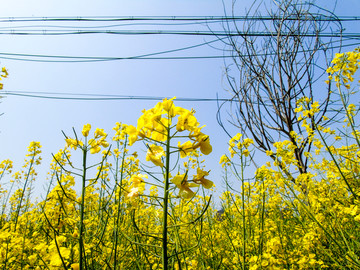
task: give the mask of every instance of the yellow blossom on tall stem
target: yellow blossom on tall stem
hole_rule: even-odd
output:
[[[79,146],[81,147],[83,146],[83,142],[76,139],[68,138],[65,139],[66,143],[66,147],[69,147],[74,149],[75,151]]]
[[[230,165],[231,161],[228,157],[228,155],[227,157],[224,153],[224,155],[222,155],[220,159],[219,164],[221,164],[223,168],[226,166]]]
[[[149,161],[153,162],[155,166],[158,166],[163,167],[164,165],[161,159],[162,159],[163,156],[165,156],[165,152],[163,148],[160,146],[156,145],[153,145],[149,146],[146,157],[146,160]]]
[[[86,124],[86,126],[85,124],[82,130],[82,133],[84,137],[87,137],[91,128],[91,125],[90,124]]]
[[[130,146],[138,140],[138,137],[139,133],[135,126],[130,125],[126,127],[126,133],[128,134],[129,138],[129,144]]]
[[[78,235],[79,261],[79,268],[83,270],[86,263],[85,244],[85,235],[86,233],[84,220],[85,216],[85,199],[89,188],[87,176],[87,173],[89,168],[87,165],[87,161],[88,151],[91,154],[95,154],[100,152],[102,147],[106,148],[110,145],[106,140],[107,135],[103,129],[97,128],[94,132],[94,137],[88,140],[88,136],[91,129],[91,125],[89,124],[83,125],[82,134],[84,137],[84,142],[78,139],[76,132],[74,131],[75,139],[65,136],[66,146],[74,149],[75,151],[79,147],[82,152],[82,165],[81,174],[76,174],[81,177],[82,181],[81,192],[81,197],[79,200],[80,207],[79,208],[80,216],[80,220],[78,229],[79,233]],[[93,185],[101,175],[101,171],[105,171],[104,166],[105,168],[104,162],[109,153],[109,150],[105,152],[99,167],[100,168],[95,179],[92,184]],[[64,265],[64,260],[57,260],[60,262]],[[103,175],[107,175],[106,171]]]
[[[189,182],[187,179],[187,174],[182,174],[178,171],[175,177],[171,177],[170,172],[176,168],[171,162],[171,154],[177,154],[179,159],[198,155],[198,148],[203,154],[207,155],[212,152],[212,148],[209,137],[201,132],[201,128],[194,114],[194,110],[188,110],[174,105],[173,99],[165,99],[154,107],[148,110],[142,110],[143,114],[139,117],[136,128],[129,125],[126,131],[129,137],[129,143],[130,145],[139,140],[143,140],[149,142],[146,157],[146,161],[150,161],[156,166],[161,167],[161,173],[163,176],[163,180],[154,175],[153,178],[162,183],[163,193],[162,203],[160,205],[163,211],[162,230],[162,267],[168,270],[168,221],[169,201],[173,198],[170,191],[176,188],[180,198],[187,199],[192,199],[196,194],[191,188],[202,186],[207,189],[212,187],[213,183],[204,177],[209,173],[204,171],[199,171],[194,180]],[[143,186],[133,184],[132,188],[127,197],[137,197],[140,193]],[[176,147],[172,142],[178,139]]]
[[[197,175],[194,176],[194,183],[199,184],[201,184],[204,188],[209,189],[214,185],[213,182],[207,179],[204,177],[209,175],[209,172],[205,171],[200,168],[197,168]]]
[[[201,133],[197,138],[198,142],[195,146],[195,147],[199,147],[201,152],[205,155],[209,155],[212,151],[212,147],[210,143],[210,139],[209,136]]]
[[[145,183],[143,179],[144,178],[148,178],[148,176],[146,175],[141,174],[131,175],[130,181],[131,183],[130,190],[127,196],[130,198],[133,198],[138,196],[145,191]]]
[[[106,139],[107,134],[105,133],[103,129],[101,129],[97,128],[94,133],[94,137],[95,139],[99,139],[101,137],[105,137]]]
[[[198,185],[190,183],[187,180],[187,175],[185,174],[178,174],[171,179],[171,182],[175,184],[179,189],[179,196],[183,198],[188,199],[192,198],[195,194],[190,188],[191,187],[197,187]]]
[[[192,142],[190,141],[186,141],[185,143],[181,144],[179,140],[178,144],[179,152],[180,152],[180,156],[181,158],[185,158],[187,156],[193,151],[195,150]]]

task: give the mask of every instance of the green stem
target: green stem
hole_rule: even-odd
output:
[[[85,146],[83,149],[83,166],[82,185],[81,203],[80,208],[80,220],[79,239],[79,266],[80,270],[84,269],[83,260],[83,256],[85,252],[83,254],[84,249],[83,236],[84,230],[84,226],[83,222],[84,218],[85,196],[86,186],[86,174],[87,166],[86,168],[87,154],[87,149]]]
[[[345,110],[347,119],[352,131],[353,131],[354,135],[356,141],[358,146],[360,147],[360,142],[357,130],[355,129],[353,117],[352,117],[347,109],[346,103],[345,101],[343,92],[341,90],[340,86],[338,86],[338,91],[341,98],[341,100],[344,110]]]
[[[114,257],[114,270],[116,270],[117,262],[117,251],[119,235],[119,223],[120,217],[121,199],[122,191],[121,186],[122,188],[122,183],[124,172],[125,157],[126,153],[127,141],[127,136],[126,136],[124,144],[123,151],[121,167],[120,178],[119,191],[118,200],[117,204],[118,204],[116,221],[115,226],[115,238]],[[116,199],[116,195],[115,193],[115,197]]]
[[[168,269],[168,265],[167,246],[167,235],[168,231],[167,222],[168,214],[167,216],[168,208],[169,184],[169,180],[170,160],[170,127],[168,127],[167,130],[167,134],[166,153],[165,178],[164,195],[163,202],[164,200],[163,215],[163,227],[162,248],[162,259],[163,269]]]
[[[241,194],[242,196],[242,214],[243,232],[243,248],[242,246],[243,252],[243,258],[242,269],[245,270],[246,256],[246,229],[245,210],[245,194],[244,187],[245,189],[244,180],[244,164],[243,155],[241,155],[241,172],[242,190]]]
[[[16,231],[18,220],[20,214],[22,202],[25,195],[25,191],[28,183],[31,171],[34,163],[35,155],[35,151],[30,162],[30,164],[23,187],[21,195],[19,199],[19,202],[17,207],[16,214],[15,218],[16,218],[14,227],[14,231]]]

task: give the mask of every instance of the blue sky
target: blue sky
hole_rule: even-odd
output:
[[[207,98],[228,97],[224,90],[223,76],[224,64],[223,59],[173,60],[127,60],[107,62],[83,63],[46,63],[19,61],[0,59],[1,65],[8,68],[10,76],[4,82],[6,91],[49,92],[120,95]],[[0,159],[9,158],[15,162],[15,169],[19,169],[25,156],[27,147],[31,141],[40,141],[43,147],[43,162],[40,175],[45,180],[50,160],[50,155],[65,145],[61,129],[70,134],[72,127],[79,131],[84,124],[89,123],[94,127],[103,128],[110,133],[116,122],[121,122],[135,125],[142,109],[153,107],[157,101],[79,101],[40,99],[9,96],[1,100],[0,111],[4,113],[0,118]],[[52,55],[91,56],[103,56],[126,57],[186,47],[213,40],[213,37],[157,36],[89,35],[57,36],[26,36],[0,35],[1,52]],[[17,17],[116,16],[224,16],[222,0],[187,0],[159,1],[141,0],[88,1],[78,0],[68,1],[14,0],[1,3],[1,17]],[[220,156],[226,152],[228,138],[216,122],[217,102],[177,102],[177,105],[190,109],[194,108],[200,124],[206,126],[203,131],[209,135],[213,146],[213,152],[207,159],[208,168],[213,169],[209,177],[221,188],[221,170],[218,164]],[[360,8],[360,1],[346,0],[338,4],[336,14],[356,16]],[[207,45],[198,48],[171,55],[220,55],[223,53]],[[238,15],[244,15],[252,1],[238,1]],[[321,1],[316,2],[327,7],[333,6],[334,1]],[[13,22],[0,23],[0,27],[15,27]],[[354,26],[352,30],[350,24],[349,32],[357,32],[359,28]],[[214,43],[215,47],[222,49],[222,43]],[[42,25],[41,30],[44,24],[40,22],[32,25]],[[123,30],[132,29],[130,25]],[[224,1],[227,7],[230,1]]]

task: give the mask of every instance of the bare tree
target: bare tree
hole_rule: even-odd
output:
[[[320,104],[320,112],[312,120],[313,127],[321,121],[323,126],[322,116],[328,111],[331,100],[331,85],[324,84],[326,67],[333,57],[333,46],[337,41],[340,46],[342,28],[341,23],[334,14],[313,4],[298,0],[274,0],[269,8],[261,1],[255,1],[243,21],[236,17],[236,1],[233,2],[231,19],[224,23],[223,27],[227,34],[226,40],[221,40],[226,43],[227,50],[232,56],[232,63],[226,66],[225,77],[231,99],[220,106],[218,114],[218,120],[225,130],[222,109],[228,108],[228,121],[240,130],[240,132],[253,139],[257,148],[264,152],[274,149],[273,144],[280,140],[289,140],[296,146],[295,153],[298,169],[301,174],[308,170],[308,159],[303,152],[310,151],[312,144],[305,130],[295,112],[299,99],[303,97],[310,98],[309,106],[318,100]],[[291,135],[293,131],[305,138],[300,143]],[[276,155],[270,155],[275,161]]]

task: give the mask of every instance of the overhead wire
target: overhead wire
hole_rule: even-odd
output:
[[[0,52],[0,58],[6,59],[26,61],[47,62],[87,62],[110,61],[119,60],[142,59],[163,59],[161,58],[150,57],[152,56],[183,51],[196,48],[216,42],[220,41],[222,40],[217,38],[213,40],[204,42],[190,46],[183,47],[174,49],[157,52],[127,57],[104,57],[82,56],[71,56],[49,55],[27,54],[10,53],[6,53]],[[22,59],[8,57],[11,56],[27,57],[48,58],[73,59],[71,60],[39,60],[20,58]],[[219,58],[222,56],[202,56],[205,58]],[[185,59],[190,59],[186,57]]]
[[[125,31],[99,30],[90,31],[84,30],[75,31],[57,30],[51,30],[52,32],[41,30],[30,30],[34,32],[22,32],[13,30],[3,31],[8,28],[1,27],[0,34],[23,35],[70,35],[93,34],[143,35],[156,34],[183,35],[217,36],[216,39],[185,47],[145,54],[127,57],[80,56],[45,55],[41,54],[32,54],[0,52],[0,58],[12,60],[44,62],[59,62],[63,63],[82,62],[114,61],[123,60],[165,60],[226,58],[234,56],[228,55],[179,56],[166,56],[160,57],[160,55],[188,50],[210,44],[225,39],[230,36],[270,36],[277,35],[277,33],[267,32],[246,32],[212,31],[195,31],[143,30],[123,30]],[[55,21],[83,21],[87,22],[92,21],[96,22],[123,21],[152,21],[148,24],[140,23],[149,26],[160,25],[186,25],[201,24],[211,22],[220,22],[224,20],[246,20],[250,19],[263,20],[275,20],[275,17],[250,17],[245,16],[235,17],[216,17],[212,16],[196,17],[188,17],[184,16],[172,17],[106,17],[97,16],[93,17],[65,17],[61,18],[53,17],[46,18],[38,17],[32,18],[28,17],[10,18],[6,19],[0,16],[0,22],[33,22],[44,21],[48,22]],[[75,100],[160,100],[164,97],[132,96],[104,95],[78,94],[43,92],[5,91],[0,93],[3,96],[17,96],[35,98],[52,99]],[[347,39],[360,39],[360,33],[310,33],[302,36],[313,37],[341,37]],[[229,99],[193,98],[178,98],[179,101],[229,101]],[[332,18],[331,21],[360,21],[360,17],[353,16],[349,17],[344,17]],[[190,23],[169,24],[155,23],[153,21],[186,21]],[[329,49],[359,45],[359,41],[358,43],[345,44],[326,47]],[[117,25],[98,26],[98,28],[107,27],[125,26],[117,24]],[[320,20],[330,20],[329,18],[319,17]],[[338,41],[332,41],[327,44],[333,44]],[[290,36],[298,36],[290,33]],[[289,33],[282,34],[289,36]],[[139,26],[141,24],[131,24]],[[66,28],[72,28],[70,25]],[[82,29],[87,28],[83,26]]]
[[[5,22],[38,22],[43,21],[51,22],[64,21],[68,22],[72,21],[81,22],[88,22],[131,21],[211,21],[215,20],[224,21],[233,21],[256,20],[284,20],[284,17],[270,16],[248,16],[243,16],[137,16],[91,16],[83,17],[85,16],[67,17],[0,17],[0,23]],[[319,21],[360,21],[360,16],[328,16],[321,14],[319,14],[310,18]],[[297,20],[300,18],[297,16],[290,16],[285,19],[288,20]],[[309,20],[309,17],[304,17],[304,20]]]
[[[129,35],[199,35],[206,36],[210,35],[223,36],[273,36],[279,34],[266,31],[260,32],[220,31],[200,31],[168,30],[115,30],[109,29],[114,27],[135,26],[179,26],[201,24],[207,24],[232,21],[259,20],[263,21],[286,20],[321,21],[337,22],[356,21],[360,21],[360,16],[339,16],[318,14],[314,13],[314,16],[289,16],[285,18],[274,16],[148,16],[136,17],[132,16],[128,17],[122,16],[101,16],[79,17],[0,17],[0,24],[2,23],[37,22],[74,22],[78,23],[86,21],[87,25],[46,25],[4,26],[0,27],[0,34],[5,35],[73,35],[96,34]],[[308,33],[307,36],[337,37],[343,33],[332,33]],[[89,23],[98,23],[101,22],[131,22],[131,23],[99,25],[89,25]],[[360,33],[346,33],[352,37],[359,37]],[[77,29],[76,31],[64,30],[64,28],[71,29]],[[284,33],[284,35],[291,36],[293,33]],[[26,28],[26,31],[16,30]],[[40,27],[44,29],[30,29]],[[48,29],[50,28],[63,28],[61,29]]]
[[[14,26],[10,26],[0,27],[0,30],[13,29],[19,29],[23,28],[25,29],[33,27],[36,28],[59,28],[72,29],[76,28],[76,29],[107,28],[119,27],[138,26],[181,26],[198,25],[202,25],[206,23],[204,22],[189,22],[185,23],[132,23],[114,24],[110,25],[92,26],[73,26],[59,25],[30,25]],[[217,23],[221,21],[210,21],[212,22],[207,22],[210,23]]]
[[[7,31],[0,31],[0,35],[9,35],[32,36],[52,36],[75,35],[92,35],[96,34],[119,35],[171,35],[194,36],[207,36],[228,37],[247,36],[245,37],[256,36],[272,37],[277,36],[286,36],[297,37],[299,34],[288,32],[284,32],[280,33],[276,32],[264,32],[232,31],[201,31],[161,30],[96,30],[92,31],[82,30],[73,31],[51,30],[32,30],[32,32],[24,32],[13,30],[9,30]],[[304,37],[335,37],[356,38],[360,38],[360,32],[350,33],[333,33],[329,32],[327,33],[321,32],[323,33],[305,33],[301,35]]]
[[[169,53],[178,52],[183,51],[210,44],[216,42],[220,41],[226,38],[222,38],[205,42],[190,46],[174,49],[134,56],[124,57],[116,57],[94,56],[80,56],[50,55],[34,54],[14,53],[10,53],[0,52],[0,59],[16,60],[21,61],[43,62],[66,63],[93,62],[115,61],[124,60],[178,60],[182,59],[186,60],[197,59],[215,59],[232,58],[232,55],[218,55],[196,56],[176,56],[152,57],[156,55],[161,55]],[[356,46],[360,45],[360,41],[357,42],[327,47],[326,49],[332,49],[349,47]],[[333,41],[322,44],[324,45],[333,44],[340,41]],[[23,57],[27,57],[42,58],[40,59],[29,59]],[[64,60],[49,60],[49,58],[62,59]],[[258,53],[257,56],[264,56],[265,54]],[[250,57],[256,55],[244,55]],[[349,38],[348,40],[353,40],[353,38]],[[303,50],[299,52],[307,52]],[[306,51],[312,51],[311,49]],[[267,52],[266,55],[270,55]],[[346,39],[342,41],[343,43]]]
[[[56,93],[44,92],[50,94],[55,94],[59,95],[63,94],[76,95],[99,96],[103,97],[70,97],[52,96],[48,96],[37,94],[35,93],[43,93],[41,92],[26,92],[30,94],[24,94],[25,92],[8,91],[0,92],[0,96],[15,96],[46,99],[63,100],[72,100],[95,101],[104,101],[109,100],[107,101],[124,100],[151,100],[160,101],[165,98],[169,98],[171,97],[149,96],[136,96],[114,95],[107,95],[85,94],[80,94],[60,93]],[[219,99],[213,98],[197,98],[181,97],[177,97],[176,100],[178,101],[197,102],[230,101],[229,99],[217,98]]]
[[[153,23],[155,22],[147,23],[131,23],[113,24],[109,25],[91,26],[82,26],[76,25],[78,26],[56,25],[33,25],[11,26],[4,26],[0,27],[0,30],[4,29],[19,29],[23,28],[25,29],[33,27],[36,28],[60,28],[75,29],[73,28],[82,29],[88,29],[95,28],[93,29],[102,28],[124,27],[133,26],[185,26],[202,25],[206,24],[207,25],[222,22],[217,20],[215,21],[203,22],[199,22],[195,21],[195,22],[173,23]]]
[[[51,55],[15,53],[4,52],[0,53],[0,59],[40,62],[70,63],[130,60],[172,60],[209,59],[230,58],[233,56],[224,54],[220,55],[175,56],[157,57],[161,55],[168,53],[178,52],[210,44],[229,37],[238,36],[273,36],[279,34],[270,32],[242,32],[220,31],[197,31],[141,30],[95,30],[91,31],[85,30],[72,31],[56,30],[34,30],[28,31],[4,30],[4,27],[0,27],[3,31],[0,31],[0,35],[72,35],[95,34],[134,35],[185,35],[208,36],[216,36],[218,39],[186,47],[152,53],[126,57],[82,56],[73,56]],[[162,25],[204,24],[232,20],[271,20],[282,19],[275,16],[255,16],[251,17],[247,16],[151,16],[134,17],[108,16],[91,16],[88,17],[0,17],[0,22],[60,22],[94,22],[133,21],[132,25],[145,25],[149,26]],[[303,36],[310,37],[327,37],[332,38],[339,37],[351,39],[360,39],[360,33],[310,33]],[[340,21],[355,21],[360,20],[360,17],[354,16],[340,16],[335,18],[334,16],[315,15],[309,19]],[[121,26],[125,24],[115,24],[117,25],[93,26],[80,26],[80,28],[99,28]],[[280,35],[297,36],[296,34],[288,33],[283,33]],[[296,19],[300,19],[297,17],[288,17],[289,20]],[[51,27],[62,27],[60,26],[52,25]],[[308,16],[303,19],[309,20]],[[73,26],[63,26],[73,28]],[[163,23],[163,21],[172,23]]]
[[[299,19],[298,17],[292,18],[293,17],[286,18],[263,16],[248,17],[244,16],[238,17],[211,17],[205,16],[201,18],[197,17],[193,18],[189,17],[181,18],[171,16],[167,18],[156,18],[158,17],[144,18],[124,17],[123,19],[119,18],[113,21],[134,21],[133,23],[111,24],[104,25],[86,26],[76,25],[78,26],[66,25],[32,25],[8,26],[1,26],[0,29],[17,29],[34,27],[35,28],[65,28],[72,29],[76,28],[80,29],[103,28],[108,28],[130,26],[176,26],[212,24],[230,20],[236,21],[241,20],[290,20]],[[334,17],[326,19],[327,20],[336,22],[355,21],[360,21],[360,17],[354,16],[341,16],[339,17]],[[59,21],[72,22],[80,22],[85,20],[87,22],[99,22],[99,20],[88,19],[79,17],[81,18],[65,18]],[[50,21],[58,22],[60,19],[42,18],[33,20],[29,19],[24,21],[25,22],[40,22],[38,21],[46,22]],[[14,23],[23,22],[21,18],[14,18],[16,17],[7,19],[0,18],[0,23],[9,22]],[[325,17],[314,16],[313,20],[321,21]],[[309,20],[309,17],[304,17],[304,20]],[[184,21],[185,18],[185,22],[180,23],[176,21]],[[108,22],[113,20],[110,19],[105,21]],[[101,19],[100,22],[104,22]],[[167,21],[165,23],[161,21]],[[138,22],[143,21],[145,22]]]
[[[35,92],[13,91],[5,91],[0,93],[0,97],[15,96],[30,98],[48,99],[55,100],[61,100],[84,101],[130,101],[128,100],[137,101],[161,101],[166,98],[168,99],[173,98],[168,96],[151,96],[129,95],[120,95],[98,94],[91,94],[87,93],[83,94],[67,93],[41,92]],[[229,98],[219,98],[217,94],[217,98],[205,98],[183,97],[176,97],[176,101],[187,102],[229,102],[242,103],[246,102],[233,97]],[[343,105],[340,103],[332,102],[332,105]],[[59,95],[57,96],[49,96],[49,94],[54,95]],[[67,96],[60,96],[62,95],[69,95]],[[74,97],[68,97],[72,95]],[[47,96],[43,94],[48,94]],[[257,104],[257,102],[254,103]]]

